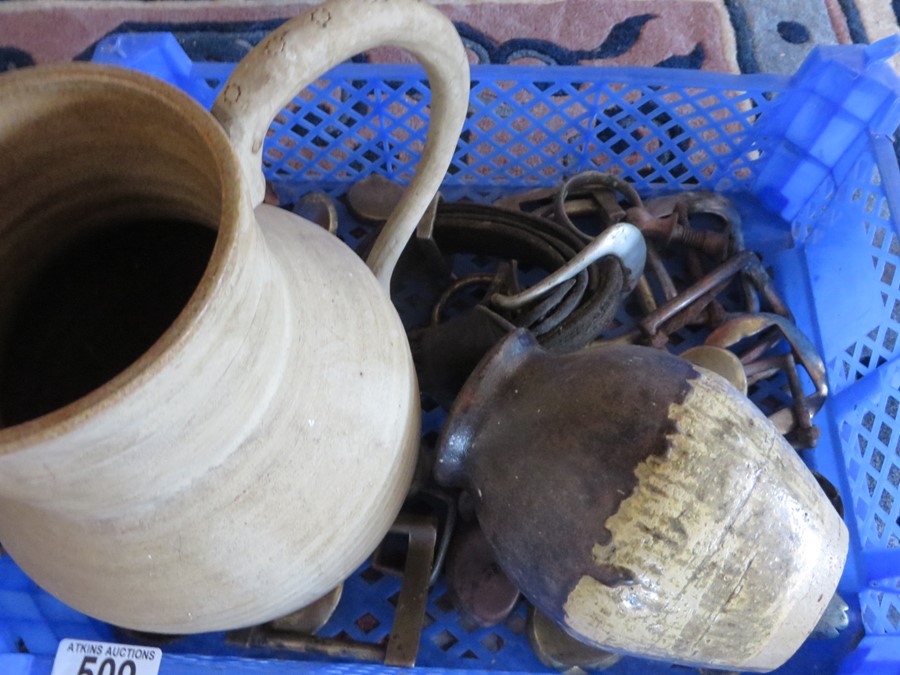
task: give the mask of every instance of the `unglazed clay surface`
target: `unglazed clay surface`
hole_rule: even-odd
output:
[[[418,390],[405,332],[385,290],[396,257],[440,183],[462,125],[467,105],[468,73],[464,50],[451,24],[437,10],[412,0],[379,2],[330,2],[284,25],[241,63],[216,106],[216,120],[184,95],[151,78],[124,70],[86,64],[24,70],[0,77],[0,329],[0,346],[15,324],[17,298],[50,256],[94,232],[121,224],[183,221],[215,231],[216,240],[201,280],[171,326],[138,359],[100,387],[47,414],[0,427],[0,541],[34,581],[82,612],[124,627],[168,634],[228,629],[259,623],[291,612],[331,590],[370,554],[394,520],[411,481],[419,439]],[[378,246],[377,276],[337,238],[287,212],[262,204],[258,142],[279,106],[328,67],[375,43],[405,46],[425,61],[435,92],[429,140],[415,180]]]

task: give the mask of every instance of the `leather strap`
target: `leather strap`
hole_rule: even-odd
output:
[[[442,202],[437,209],[433,230],[434,240],[443,253],[463,253],[516,260],[523,264],[538,266],[550,272],[562,266],[584,247],[585,242],[576,233],[552,220],[525,212],[488,205]],[[615,257],[607,257],[591,265],[574,277],[573,282],[560,287],[531,306],[512,312],[494,310],[516,326],[528,328],[545,347],[558,351],[568,351],[582,348],[606,329],[613,318],[623,298],[624,278],[622,267]]]

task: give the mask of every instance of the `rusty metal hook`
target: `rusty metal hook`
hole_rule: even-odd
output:
[[[784,435],[797,447],[815,447],[818,435],[812,421],[815,414],[820,410],[828,395],[828,386],[824,362],[810,339],[788,318],[769,313],[733,315],[707,337],[706,344],[727,348],[736,345],[745,340],[761,335],[774,328],[785,338],[791,349],[791,354],[758,358],[745,365],[750,382],[764,379],[779,371],[785,372],[793,401],[792,405],[772,413],[769,418]],[[815,388],[815,392],[808,396],[803,391],[796,369],[797,362],[804,367]]]

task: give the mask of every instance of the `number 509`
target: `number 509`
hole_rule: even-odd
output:
[[[77,675],[136,675],[137,671],[135,663],[131,660],[127,660],[118,665],[115,660],[111,658],[107,658],[100,662],[96,670],[90,667],[97,664],[99,658],[92,656],[85,656]]]

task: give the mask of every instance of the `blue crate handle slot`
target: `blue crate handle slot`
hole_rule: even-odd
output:
[[[900,52],[900,35],[893,35],[868,46],[856,45],[837,48],[824,46],[815,48],[792,79],[789,91],[779,96],[775,106],[758,127],[747,147],[762,153],[765,167],[756,178],[753,190],[765,204],[788,221],[792,221],[824,182],[836,187],[842,183],[867,145],[869,133],[891,135],[900,123],[900,80],[887,59]]]
[[[131,68],[153,76],[179,88],[192,97],[208,111],[234,68],[234,64],[193,63],[171,33],[150,32],[117,34],[106,37],[97,44],[92,62]]]

